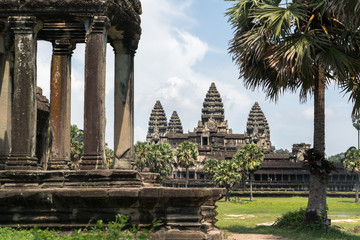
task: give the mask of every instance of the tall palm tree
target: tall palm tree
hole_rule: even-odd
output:
[[[257,146],[256,144],[247,144],[237,151],[232,158],[232,160],[238,164],[240,168],[240,170],[250,175],[250,200],[252,203],[253,199],[252,184],[254,172],[259,169],[264,159],[264,155],[262,151],[262,148]]]
[[[359,203],[359,192],[360,172],[360,150],[355,148],[354,146],[347,151],[345,155],[345,159],[343,162],[343,164],[346,170],[354,174],[357,174],[357,181],[355,184],[355,188],[356,192],[355,197],[355,202],[358,203]]]
[[[158,144],[154,144],[150,145],[150,148],[147,157],[149,170],[152,172],[159,173],[161,179],[163,179],[169,176],[172,170],[171,165],[171,163],[173,159],[173,154],[172,149],[170,145],[166,143],[156,143]]]
[[[214,175],[214,179],[217,184],[221,186],[224,186],[226,189],[225,201],[228,202],[230,199],[230,190],[233,186],[234,184],[238,183],[241,179],[240,169],[237,163],[232,160],[228,161],[224,160],[219,163],[217,167]]]
[[[284,3],[280,0],[233,0],[234,4],[226,13],[235,31],[229,51],[233,55],[233,59],[238,66],[246,87],[251,89],[262,88],[270,99],[277,100],[280,94],[286,90],[295,91],[300,90],[300,101],[306,101],[308,95],[314,94],[314,128],[313,151],[309,154],[310,176],[310,188],[306,216],[304,224],[320,222],[322,217],[326,215],[326,179],[333,166],[325,158],[325,88],[331,82],[335,82],[346,92],[350,93],[350,98],[354,103],[354,113],[360,106],[360,98],[359,75],[360,71],[359,30],[359,7],[355,8],[352,0],[295,0]]]
[[[193,142],[187,141],[185,141],[178,145],[176,153],[176,157],[178,165],[186,169],[186,176],[185,185],[186,189],[188,185],[189,173],[189,168],[193,166],[194,166],[198,156],[198,151],[196,146]]]
[[[212,180],[213,180],[216,170],[219,164],[218,160],[214,158],[209,158],[205,160],[204,168],[203,170],[206,175]]]
[[[147,165],[147,156],[149,152],[149,146],[147,142],[140,142],[138,141],[134,146],[134,162],[136,167],[142,172],[143,170]]]

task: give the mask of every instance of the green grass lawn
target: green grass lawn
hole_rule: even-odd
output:
[[[221,201],[217,202],[218,207],[217,210],[219,215],[217,217],[218,221],[216,225],[221,228],[226,232],[253,233],[269,233],[276,234],[287,237],[291,239],[360,239],[360,233],[356,234],[345,231],[340,232],[331,227],[327,235],[324,231],[305,231],[299,230],[294,235],[294,230],[284,229],[280,229],[273,226],[258,226],[258,224],[266,224],[270,225],[279,217],[286,212],[298,210],[300,208],[306,208],[307,202],[307,198],[303,197],[293,197],[289,198],[255,198],[253,202],[248,201],[248,198],[233,198],[231,202],[227,202]],[[328,208],[328,217],[332,219],[332,226],[336,225],[345,228],[344,230],[349,230],[360,224],[360,204],[356,204],[352,198],[327,198]],[[348,220],[352,219],[355,222],[340,222],[345,219]]]

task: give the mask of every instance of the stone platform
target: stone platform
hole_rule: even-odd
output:
[[[115,216],[120,213],[130,217],[129,224],[135,224],[139,226],[150,227],[154,219],[161,220],[161,224],[153,235],[153,239],[223,239],[223,233],[214,226],[216,219],[215,202],[224,195],[224,189],[176,188],[165,188],[152,184],[153,179],[151,174],[141,176],[137,171],[110,170],[78,171],[17,171],[0,171],[0,227],[15,227],[20,226],[26,228],[35,226],[55,228],[65,230],[95,225],[97,220],[101,219],[106,222],[115,220]]]

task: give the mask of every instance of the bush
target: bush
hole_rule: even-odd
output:
[[[277,227],[285,228],[298,229],[302,227],[305,218],[306,210],[307,209],[299,208],[301,209],[295,211],[284,213],[281,217],[277,219],[274,225]]]

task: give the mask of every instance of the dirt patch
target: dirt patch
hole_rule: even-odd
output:
[[[255,215],[245,214],[225,214],[225,218],[223,219],[238,219],[242,220],[244,219],[251,218],[255,217]]]
[[[266,222],[264,223],[260,223],[256,225],[258,226],[271,226],[276,222]]]
[[[349,223],[358,222],[360,221],[360,219],[334,219],[336,220],[331,220],[332,223],[347,222]]]
[[[289,240],[289,239],[281,237],[275,235],[265,234],[232,234],[228,236],[227,240]]]

